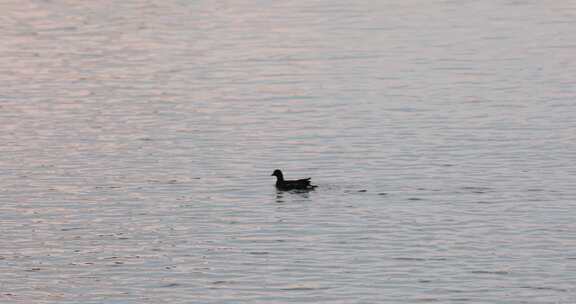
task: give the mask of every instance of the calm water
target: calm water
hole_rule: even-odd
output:
[[[7,0],[0,2],[0,142],[0,303],[576,303],[576,1],[366,1],[323,0],[277,1],[131,0],[127,1]],[[307,193],[275,192],[271,171],[281,167],[289,179],[312,176],[318,190]]]

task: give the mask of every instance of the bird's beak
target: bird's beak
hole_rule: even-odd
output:
[[[269,176],[274,176],[274,173],[273,173]]]

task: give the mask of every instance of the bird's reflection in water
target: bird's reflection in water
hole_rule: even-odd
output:
[[[285,203],[287,199],[290,201],[306,201],[310,199],[310,190],[290,190],[288,191],[276,190],[276,203]]]

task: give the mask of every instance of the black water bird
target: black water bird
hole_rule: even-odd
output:
[[[318,186],[315,185],[310,185],[310,178],[301,179],[297,180],[284,180],[283,174],[281,170],[277,169],[270,176],[276,176],[277,180],[276,183],[276,187],[280,190],[311,190]]]

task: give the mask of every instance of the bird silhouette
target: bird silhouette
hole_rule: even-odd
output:
[[[277,168],[270,176],[276,176],[277,180],[276,183],[276,187],[280,190],[312,190],[318,186],[310,184],[310,178],[301,179],[297,180],[285,180],[282,171]]]

